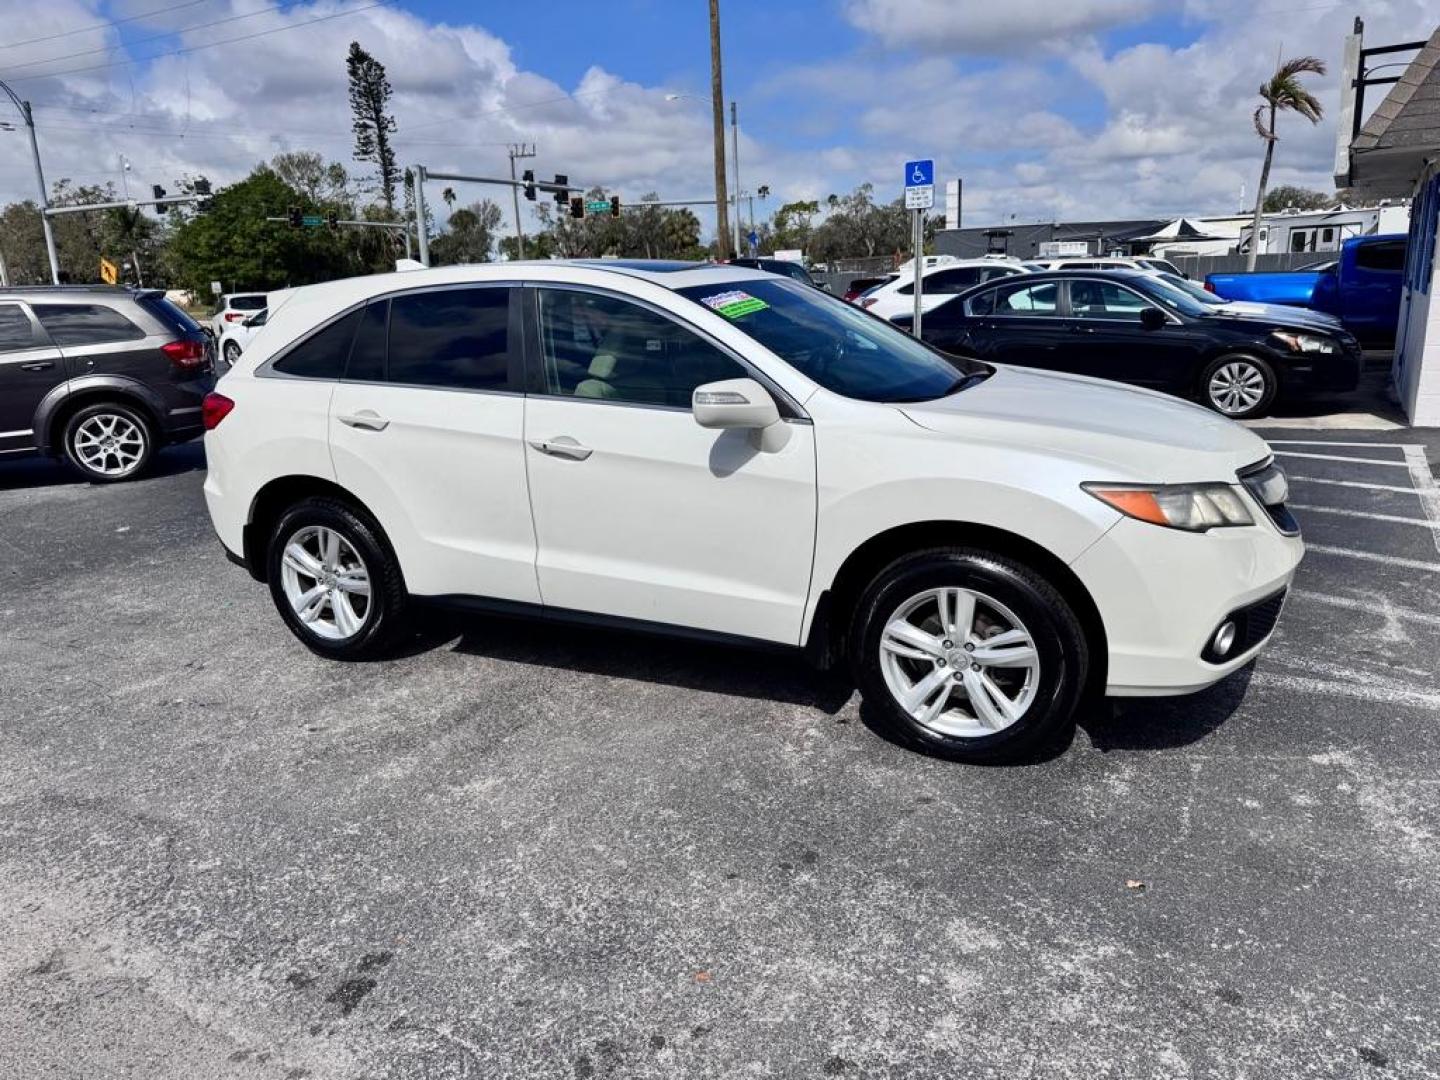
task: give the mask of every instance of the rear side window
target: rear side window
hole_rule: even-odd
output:
[[[257,311],[267,307],[267,298],[265,294],[257,294],[253,295],[234,296],[229,299],[229,307],[235,310],[248,311]]]
[[[1052,316],[1057,313],[1058,285],[1053,282],[1030,284],[1020,281],[983,292],[968,301],[968,312],[975,316]]]
[[[72,347],[112,343],[145,338],[145,332],[114,309],[103,305],[67,304],[63,305],[35,304],[32,309],[56,345]]]
[[[1400,272],[1404,268],[1406,245],[1403,240],[1360,245],[1356,253],[1356,264],[1359,268],[1376,271]]]
[[[445,289],[393,297],[390,306],[387,382],[480,390],[508,390],[510,365],[509,312],[511,289],[507,287]]]
[[[324,327],[291,349],[271,365],[273,370],[287,375],[306,378],[338,380],[342,377],[356,327],[361,318],[363,309],[358,309]]]
[[[0,305],[0,352],[18,351],[37,347],[33,326],[22,308],[18,304],[6,303]]]

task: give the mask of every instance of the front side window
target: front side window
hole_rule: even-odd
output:
[[[541,339],[546,393],[560,396],[689,408],[693,389],[706,383],[749,376],[743,366],[689,329],[655,311],[616,297],[583,291],[542,288],[538,291]]]
[[[36,304],[32,309],[56,345],[63,347],[104,344],[145,338],[145,332],[114,309],[103,305],[66,304],[62,305]]]
[[[386,380],[395,383],[479,390],[508,390],[510,365],[509,308],[512,290],[507,287],[445,289],[402,295],[391,299]]]
[[[969,311],[970,315],[1003,317],[1024,316],[1054,316],[1058,309],[1058,284],[1054,282],[1027,284],[1023,282],[1015,282],[982,293],[969,301]]]
[[[1143,309],[1150,305],[1137,293],[1111,282],[1084,280],[1070,281],[1070,309],[1074,317],[1139,323]]]
[[[720,316],[801,373],[828,390],[847,397],[876,402],[930,401],[956,391],[988,368],[945,357],[894,326],[823,292],[783,280],[752,279],[693,286],[680,289],[678,293]]]
[[[34,330],[30,320],[20,305],[12,303],[0,304],[0,352],[20,351],[37,347]]]

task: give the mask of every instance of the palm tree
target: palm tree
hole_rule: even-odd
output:
[[[1254,271],[1259,248],[1259,233],[1263,207],[1275,147],[1277,114],[1282,111],[1295,111],[1315,124],[1323,115],[1322,103],[1304,88],[1299,76],[1306,73],[1324,76],[1326,72],[1325,62],[1313,56],[1303,56],[1287,60],[1279,66],[1273,76],[1258,89],[1263,104],[1255,109],[1253,119],[1256,131],[1265,142],[1265,155],[1256,198],[1246,270]]]
[[[442,190],[442,199],[448,208],[452,208],[457,199],[457,195],[453,187],[447,186]]]

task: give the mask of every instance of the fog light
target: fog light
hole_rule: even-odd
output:
[[[1212,640],[1212,652],[1221,659],[1228,655],[1235,642],[1236,634],[1236,627],[1233,621],[1227,621],[1220,626]]]

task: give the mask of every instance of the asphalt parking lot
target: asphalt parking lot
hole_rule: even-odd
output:
[[[45,461],[0,465],[0,1075],[8,1077],[1007,1077],[1440,1077],[1440,491],[1440,432],[1272,430],[1310,547],[1271,649],[1257,664],[1194,698],[1123,703],[1086,714],[1066,751],[1020,768],[966,769],[892,747],[867,729],[848,687],[783,659],[645,639],[477,620],[456,624],[409,657],[385,664],[339,665],[316,660],[284,631],[264,590],[223,559],[202,504],[203,453],[197,444],[166,452],[159,473],[138,483],[93,489]]]

